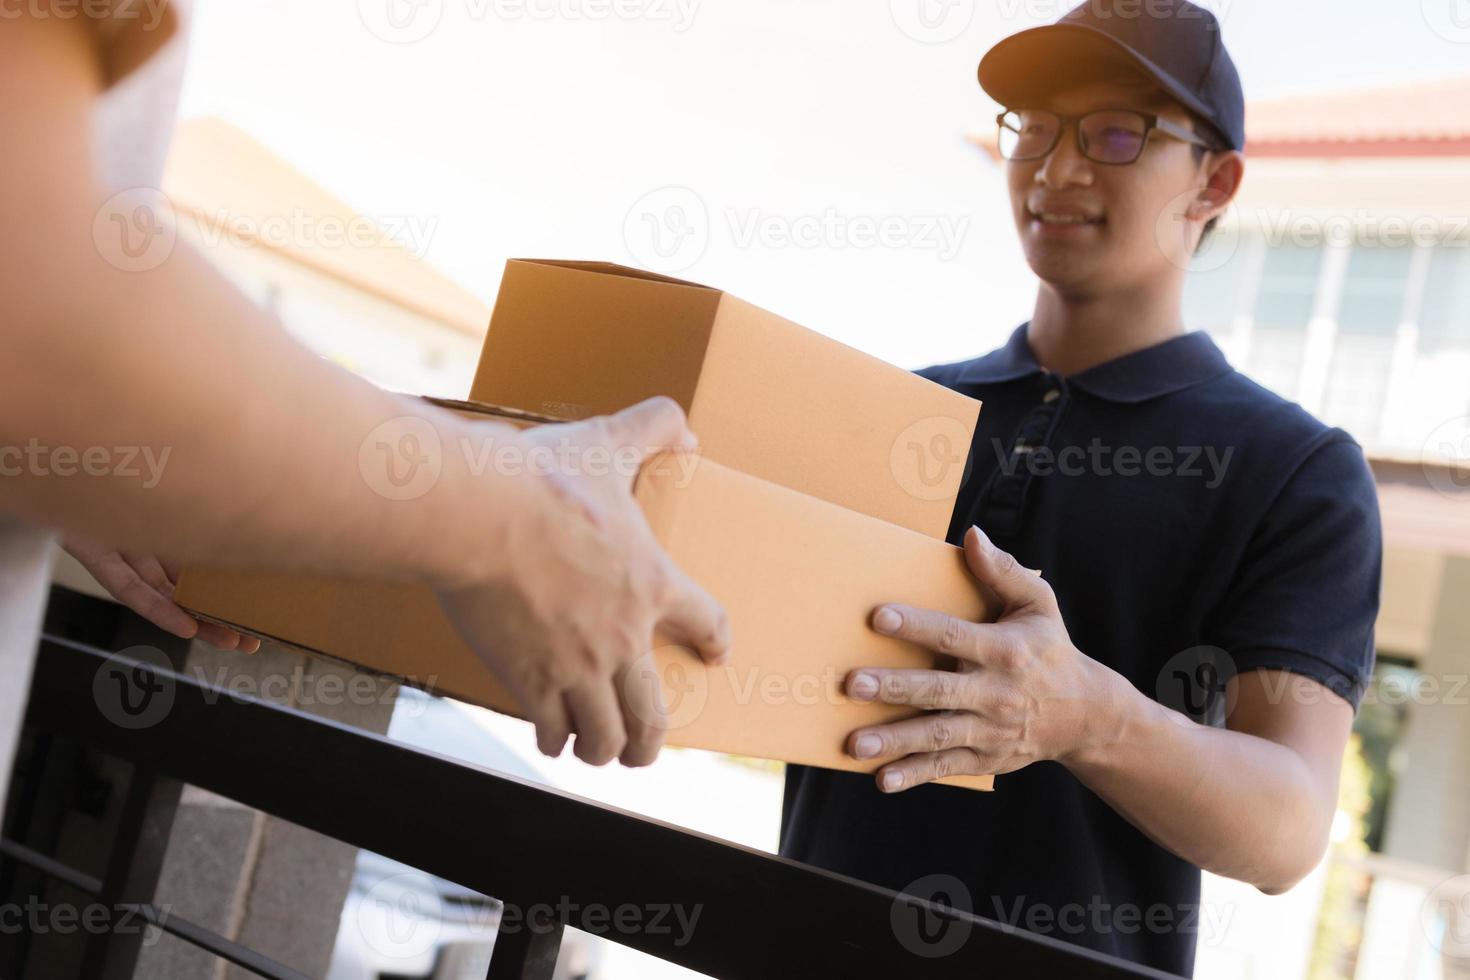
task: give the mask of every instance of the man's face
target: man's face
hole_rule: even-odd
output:
[[[1157,132],[1151,134],[1140,158],[1130,165],[1103,165],[1081,155],[1074,126],[1064,128],[1058,146],[1044,159],[1008,162],[1008,180],[1015,221],[1027,261],[1039,278],[1066,294],[1094,295],[1151,283],[1161,276],[1180,275],[1188,262],[1188,250],[1177,232],[1160,236],[1161,222],[1182,221],[1189,191],[1203,187],[1203,171],[1190,145]],[[1190,113],[1149,86],[1097,82],[1068,89],[1031,107],[1073,117],[1101,109],[1131,109],[1161,116],[1194,130]]]

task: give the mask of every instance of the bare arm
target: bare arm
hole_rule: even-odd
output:
[[[1205,726],[1144,696],[1121,675],[1079,652],[1071,643],[1049,584],[972,529],[964,541],[967,560],[978,581],[999,596],[1003,611],[995,624],[966,623],[932,610],[886,605],[874,615],[874,628],[958,659],[958,672],[864,669],[849,676],[846,689],[853,698],[936,709],[917,718],[852,733],[848,750],[858,758],[906,757],[883,767],[876,777],[884,791],[899,792],[948,775],[1013,772],[1041,759],[1058,761],[1151,839],[1200,868],[1251,883],[1266,893],[1284,892],[1311,871],[1324,853],[1335,808],[1340,766],[1353,715],[1350,705],[1308,677],[1258,670],[1230,681],[1228,731]]]
[[[128,273],[108,263],[93,242],[92,225],[112,189],[101,186],[92,166],[90,113],[99,88],[87,27],[77,20],[20,15],[0,29],[0,231],[0,329],[0,450],[134,446],[169,456],[156,481],[59,473],[24,464],[0,480],[0,510],[116,546],[188,560],[221,561],[428,582],[468,643],[515,694],[537,728],[542,750],[555,754],[574,732],[577,754],[586,761],[647,764],[662,741],[662,707],[642,685],[620,686],[621,673],[650,648],[655,627],[713,660],[729,648],[728,626],[718,605],[678,570],[657,546],[631,495],[632,473],[476,472],[460,446],[489,438],[522,451],[554,441],[609,452],[695,445],[677,405],[656,399],[609,418],[519,432],[465,421],[373,387],[300,347],[190,249],[181,246],[155,270]],[[358,453],[381,426],[410,413],[423,419],[443,470],[432,487],[415,500],[396,500],[364,477]]]

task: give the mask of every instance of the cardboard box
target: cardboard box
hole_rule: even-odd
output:
[[[689,650],[663,646],[655,655],[670,722],[667,743],[852,771],[876,771],[879,763],[854,761],[843,752],[847,737],[856,728],[916,714],[903,708],[852,702],[841,693],[845,676],[856,667],[934,667],[938,658],[927,650],[874,633],[869,626],[872,609],[887,601],[940,609],[973,620],[990,619],[998,606],[993,596],[982,596],[957,547],[751,476],[702,457],[691,468],[664,456],[648,461],[635,486],[635,495],[660,543],[682,568],[726,606],[735,639],[730,665],[708,668]],[[183,606],[207,618],[396,677],[434,692],[516,715],[516,702],[453,630],[428,588],[256,571],[187,568],[174,598]],[[443,402],[480,416],[525,424],[523,415]],[[990,777],[963,777],[946,782],[975,789],[992,789]]]
[[[785,320],[719,290],[606,263],[514,259],[507,264],[470,397],[476,401],[575,419],[613,412],[654,395],[672,396],[684,409],[707,457],[727,466],[938,539],[945,538],[980,408],[978,402]]]

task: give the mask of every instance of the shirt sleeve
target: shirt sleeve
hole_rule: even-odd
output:
[[[1380,603],[1382,532],[1375,482],[1361,447],[1340,429],[1308,454],[1259,521],[1225,597],[1211,618],[1205,641],[1227,654],[1237,673],[1263,669],[1279,669],[1311,677],[1348,701],[1356,712],[1371,679],[1375,655],[1374,630]]]
[[[98,14],[93,18],[95,43],[105,85],[111,87],[145,63],[177,33],[179,24],[178,0],[101,0],[96,7]]]

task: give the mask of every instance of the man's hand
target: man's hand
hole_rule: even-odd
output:
[[[557,756],[571,733],[576,735],[575,752],[581,760],[598,766],[616,757],[629,766],[647,765],[655,759],[666,729],[664,708],[655,685],[625,682],[630,665],[653,649],[653,631],[693,649],[710,664],[724,659],[731,641],[724,610],[678,568],[659,547],[631,492],[638,465],[660,448],[694,452],[697,443],[676,403],[657,397],[612,416],[572,424],[543,426],[521,433],[530,456],[568,462],[530,479],[528,503],[506,527],[503,572],[496,581],[438,592],[440,600],[461,634],[514,694],[536,726],[540,751]]]
[[[873,628],[880,633],[916,643],[957,660],[956,671],[863,668],[850,673],[846,683],[847,694],[858,701],[877,701],[934,710],[907,720],[855,731],[848,740],[848,753],[861,760],[905,755],[877,772],[879,788],[892,793],[952,775],[1010,773],[1038,760],[1062,760],[1089,744],[1089,709],[1111,686],[1097,682],[1102,667],[1072,646],[1051,587],[972,526],[963,543],[968,566],[980,584],[993,590],[1002,603],[1002,613],[994,624],[972,623],[935,611],[897,605],[882,606],[873,613]]]
[[[255,653],[260,647],[260,641],[219,625],[197,619],[173,601],[179,571],[174,563],[154,555],[126,552],[74,535],[65,538],[63,546],[116,600],[161,629],[185,639],[198,639],[219,649]]]

